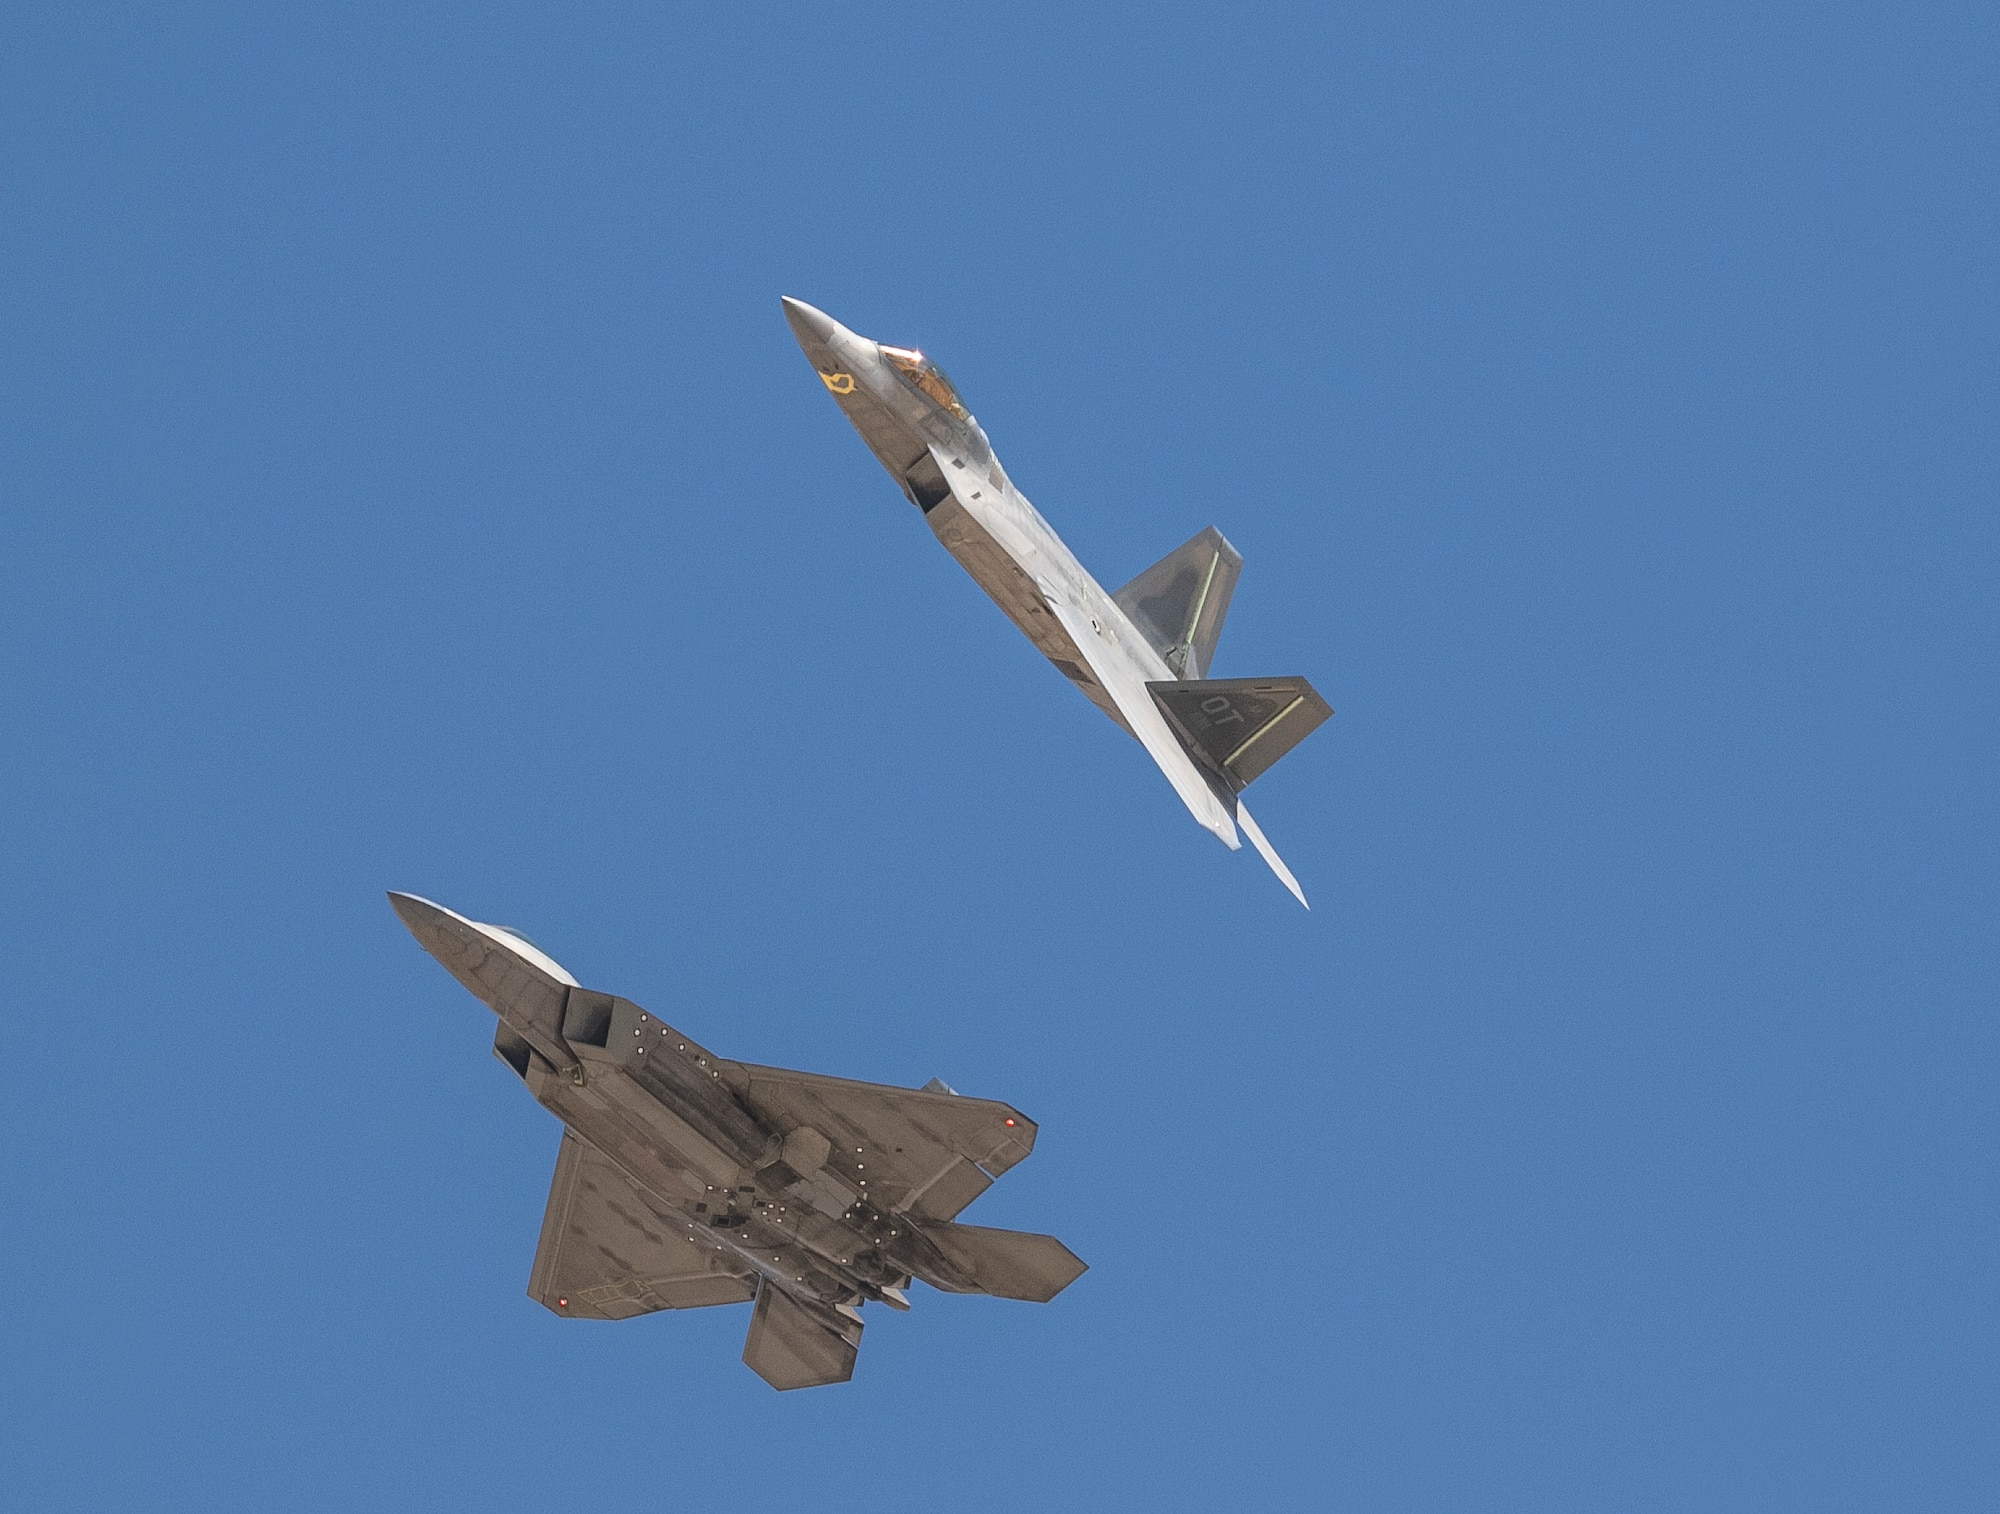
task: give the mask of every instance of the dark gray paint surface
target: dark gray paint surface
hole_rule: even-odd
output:
[[[915,1278],[945,1290],[1046,1302],[1086,1268],[1054,1237],[951,1223],[955,1215],[1032,1150],[1037,1127],[1012,1106],[937,1089],[908,1089],[721,1060],[629,1000],[587,990],[519,934],[475,922],[412,895],[390,894],[396,912],[421,944],[500,1017],[493,1051],[566,1126],[528,1287],[531,1296],[564,1317],[612,1320],[665,1310],[755,1301],[744,1361],[780,1390],[843,1381],[852,1373],[866,1301],[908,1309],[903,1292]]]
[[[1189,751],[1233,793],[1244,789],[1333,713],[1304,677],[1274,678],[1151,682],[1147,689]]]
[[[1212,525],[1120,588],[1112,598],[1126,612],[1170,669],[1181,677],[1198,680],[1205,677],[1244,559]]]

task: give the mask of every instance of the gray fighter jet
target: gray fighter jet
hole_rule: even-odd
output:
[[[1210,679],[1204,677],[1241,567],[1241,555],[1211,526],[1112,595],[1104,591],[1004,473],[983,431],[940,368],[919,352],[866,340],[810,305],[785,297],[785,315],[799,344],[851,423],[950,552],[1044,655],[1108,716],[1142,743],[1198,821],[1234,850],[1241,830],[1302,905],[1304,893],[1240,800],[1241,792],[1332,713],[1304,678]]]
[[[852,1374],[866,1300],[905,1310],[912,1277],[946,1291],[1046,1302],[1081,1274],[1086,1266],[1053,1236],[957,1224],[953,1217],[1032,1150],[1037,1126],[1008,1104],[960,1096],[938,1080],[914,1090],[726,1061],[625,999],[587,990],[536,946],[507,928],[475,922],[414,895],[389,894],[398,915],[424,948],[500,1017],[493,1050],[565,1126],[527,1292],[564,1317],[618,1320],[660,1310],[753,1303],[743,1361],[778,1390],[847,1381]]]

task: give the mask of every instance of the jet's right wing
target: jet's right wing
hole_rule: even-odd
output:
[[[686,1222],[650,1196],[600,1153],[565,1128],[528,1290],[530,1296],[560,1315],[573,1318],[624,1319],[655,1311],[747,1302],[754,1296],[756,1278],[733,1256],[688,1230]]]

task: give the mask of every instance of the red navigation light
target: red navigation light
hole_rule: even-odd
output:
[[[1012,1127],[1016,1125],[1016,1120],[1010,1117],[1010,1118],[1005,1119],[1005,1126]]]
[[[558,1307],[566,1308],[568,1304],[568,1299],[559,1297],[557,1301]]]

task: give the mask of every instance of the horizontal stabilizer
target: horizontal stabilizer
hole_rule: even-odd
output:
[[[1240,555],[1212,525],[1125,585],[1113,597],[1172,670],[1181,677],[1200,679],[1206,673],[1243,562]]]
[[[742,1360],[776,1389],[786,1390],[844,1382],[851,1378],[862,1330],[861,1323],[829,1308],[807,1306],[764,1279],[759,1286]]]
[[[977,1285],[976,1291],[998,1297],[1037,1302],[1049,1301],[1085,1271],[1087,1266],[1056,1238],[1041,1234],[950,1223],[923,1225],[922,1231],[952,1265]]]
[[[1237,818],[1240,827],[1277,877],[1303,907],[1311,908],[1296,878],[1265,836],[1245,805],[1238,801]]]
[[[1148,690],[1188,752],[1226,783],[1230,791],[1239,793],[1333,714],[1330,708],[1303,677],[1276,678],[1148,682]]]

